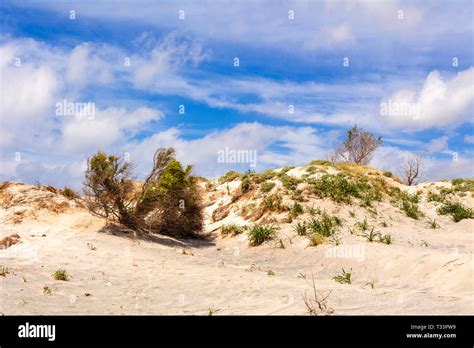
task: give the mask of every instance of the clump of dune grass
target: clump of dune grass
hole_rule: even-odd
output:
[[[446,202],[439,208],[438,208],[437,212],[441,215],[450,215],[452,218],[454,222],[458,222],[464,219],[470,219],[474,217],[474,213],[472,209],[464,206],[464,205],[458,202]]]
[[[235,224],[229,224],[227,225],[222,225],[221,228],[221,235],[224,237],[228,235],[235,236],[236,236],[244,232],[246,227],[244,226],[239,226]]]
[[[312,218],[309,220],[307,222],[308,229],[313,233],[319,234],[325,237],[328,237],[334,234],[342,224],[342,222],[340,218],[336,216],[331,216],[326,212],[322,212],[320,217],[316,219],[317,218]]]
[[[69,280],[69,276],[66,270],[64,269],[58,269],[52,274],[52,278],[56,280],[67,281]]]
[[[427,197],[427,201],[430,202],[437,202],[442,203],[445,201],[446,197],[446,196],[439,194],[437,194],[432,192],[428,192]]]
[[[307,225],[305,221],[301,221],[303,222],[299,222],[293,227],[298,236],[303,236],[307,234]]]
[[[342,274],[334,276],[332,279],[333,279],[337,282],[343,284],[351,284],[352,282],[352,278],[351,280],[352,273],[348,272],[346,272],[343,268],[342,270]]]
[[[249,245],[252,246],[256,246],[260,245],[266,241],[274,238],[276,228],[274,226],[266,225],[258,225],[258,224],[253,226],[249,229],[248,236]]]

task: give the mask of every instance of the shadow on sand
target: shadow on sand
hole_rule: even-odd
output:
[[[216,246],[212,239],[213,239],[210,233],[204,234],[198,238],[187,238],[189,239],[170,237],[172,236],[153,234],[142,234],[128,228],[117,225],[110,224],[103,227],[98,232],[134,240],[139,240],[148,241],[171,247],[192,248],[203,248]]]

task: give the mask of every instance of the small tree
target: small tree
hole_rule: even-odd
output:
[[[133,215],[132,205],[134,201],[133,189],[134,190],[130,164],[116,156],[109,156],[104,152],[100,151],[89,158],[87,162],[88,166],[86,172],[84,184],[84,192],[86,195],[86,202],[90,212],[94,215],[118,220],[122,224],[133,229],[137,227],[136,220]]]
[[[144,184],[140,200],[137,206],[137,214],[145,220],[149,230],[164,234],[182,237],[186,237],[191,236],[202,230],[202,224],[203,218],[199,192],[194,178],[191,174],[192,167],[188,165],[185,169],[174,157],[175,153],[173,148],[167,149],[160,149],[155,153],[154,160],[154,165],[152,170]]]
[[[99,152],[88,159],[88,166],[84,183],[87,205],[92,214],[114,220],[138,232],[146,232],[159,233],[182,237],[192,236],[201,231],[203,218],[199,192],[194,178],[191,174],[192,167],[188,166],[184,169],[176,159],[174,149],[170,148],[165,149],[161,148],[155,153],[153,168],[141,188],[135,186],[132,179],[130,164],[115,156],[109,156],[103,152]]]
[[[381,137],[376,138],[373,134],[358,128],[356,124],[353,128],[348,131],[346,140],[338,146],[334,153],[330,156],[330,160],[334,163],[339,162],[351,162],[366,166],[372,158],[374,152],[382,143]]]
[[[415,182],[419,177],[421,173],[422,160],[422,156],[418,155],[410,154],[406,159],[406,161],[401,165],[400,170],[402,180],[409,186],[415,183]]]

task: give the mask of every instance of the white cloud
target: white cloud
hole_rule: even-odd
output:
[[[149,122],[161,119],[163,115],[160,111],[143,107],[130,112],[122,108],[108,108],[104,110],[97,109],[94,118],[90,119],[84,116],[78,116],[64,117],[64,123],[62,140],[66,151],[80,152],[95,151],[99,148],[106,148],[118,141],[126,142],[139,131],[147,127]]]
[[[474,144],[474,135],[466,135],[464,138],[464,142],[470,144]]]
[[[382,99],[382,105],[393,105],[392,111],[387,115],[380,116],[387,125],[391,127],[414,131],[426,129],[433,127],[442,128],[454,128],[465,122],[472,122],[472,112],[474,104],[474,90],[473,86],[474,76],[474,67],[468,69],[460,72],[454,77],[445,82],[438,71],[432,71],[427,77],[422,87],[419,91],[406,89],[397,91],[389,97]]]
[[[449,137],[447,136],[442,136],[442,137],[434,139],[427,145],[427,150],[429,153],[440,152],[446,150],[448,150],[448,141]]]
[[[257,123],[241,123],[231,128],[213,132],[201,138],[188,140],[182,137],[178,129],[172,128],[154,135],[142,141],[130,145],[129,150],[132,161],[136,163],[138,171],[143,175],[149,170],[154,152],[157,148],[171,146],[176,149],[178,158],[184,162],[196,165],[196,172],[201,175],[218,176],[229,170],[238,167],[241,171],[249,168],[248,164],[237,166],[231,163],[227,164],[217,163],[217,152],[226,148],[230,149],[251,150],[257,151],[257,170],[285,164],[302,164],[316,158],[324,158],[328,150],[328,144],[324,141],[325,133],[320,133],[309,127],[270,126]],[[271,148],[276,145],[284,149],[286,154],[278,153]]]

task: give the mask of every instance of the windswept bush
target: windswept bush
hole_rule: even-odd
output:
[[[132,180],[131,168],[129,163],[116,156],[109,156],[101,151],[89,158],[84,185],[87,197],[86,202],[91,213],[117,221],[127,227],[139,232],[145,232],[165,234],[178,237],[186,237],[193,236],[202,230],[203,219],[199,193],[195,178],[191,174],[191,165],[184,168],[175,158],[174,148],[161,148],[156,151],[152,170],[141,187],[137,187]]]
[[[130,164],[117,156],[108,155],[104,152],[100,151],[98,153],[90,157],[87,162],[87,167],[84,184],[84,192],[86,196],[86,201],[89,211],[94,215],[117,221],[122,224],[130,228],[135,229],[139,227],[134,211],[134,205],[136,197],[134,190]]]

